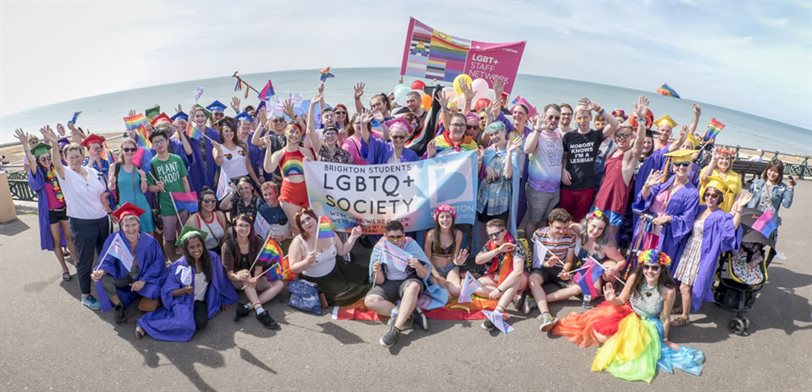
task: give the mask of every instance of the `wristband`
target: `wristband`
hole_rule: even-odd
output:
[[[593,109],[595,112],[602,113],[603,109],[601,106],[597,105],[595,105],[595,107]]]

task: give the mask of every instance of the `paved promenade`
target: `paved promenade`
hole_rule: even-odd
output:
[[[689,326],[672,331],[672,340],[703,350],[707,358],[702,376],[658,374],[652,384],[624,382],[604,373],[592,373],[589,368],[596,349],[580,349],[563,339],[550,339],[538,332],[538,321],[518,315],[509,320],[517,330],[509,335],[491,335],[480,328],[480,322],[447,322],[430,320],[430,331],[410,331],[393,350],[378,345],[377,341],[386,328],[379,323],[331,320],[329,315],[312,316],[285,306],[286,295],[268,305],[272,316],[282,324],[281,332],[266,331],[252,316],[234,324],[231,313],[219,315],[189,343],[158,342],[148,337],[136,341],[133,332],[137,311],[131,307],[127,324],[114,325],[112,313],[92,312],[80,305],[76,279],[63,284],[55,257],[39,249],[36,215],[21,215],[19,220],[0,227],[0,390],[127,391],[337,390],[403,390],[416,391],[469,390],[518,391],[541,390],[594,391],[605,390],[677,390],[682,391],[745,390],[812,391],[812,303],[812,182],[800,182],[793,207],[780,212],[784,220],[779,247],[788,260],[774,262],[769,271],[769,281],[750,314],[751,336],[734,336],[725,328],[732,312],[707,303]],[[579,302],[573,301],[551,306],[559,316],[580,308]]]

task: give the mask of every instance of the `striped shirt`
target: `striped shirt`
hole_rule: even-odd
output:
[[[566,263],[567,255],[570,250],[574,252],[576,245],[576,237],[569,235],[565,235],[558,239],[552,238],[549,227],[545,227],[535,232],[532,239],[534,243],[539,243],[549,250],[544,260],[551,258],[550,254],[552,254],[560,259],[562,263]],[[534,265],[540,265],[543,260],[537,260],[538,254],[534,254]]]

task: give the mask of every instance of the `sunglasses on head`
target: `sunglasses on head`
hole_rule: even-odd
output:
[[[501,229],[501,230],[491,233],[487,233],[488,238],[492,239],[496,239],[501,233],[505,231],[505,229]]]
[[[660,266],[658,265],[651,265],[645,264],[642,266],[643,270],[650,270],[656,272],[657,272],[660,270]]]
[[[684,162],[675,162],[671,164],[675,167],[687,167],[689,166],[691,162],[687,161],[682,161]]]
[[[132,148],[126,147],[121,149],[123,150],[121,151],[126,152],[136,152],[137,150],[137,148]]]

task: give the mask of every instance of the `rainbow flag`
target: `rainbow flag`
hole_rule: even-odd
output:
[[[661,95],[673,97],[679,99],[680,97],[676,91],[666,84],[663,84],[658,88],[656,92]]]
[[[123,118],[128,131],[136,129],[146,124],[147,120],[144,114],[136,114],[136,115],[125,117]]]
[[[334,76],[330,71],[330,66],[327,67],[321,70],[320,75],[320,80],[321,82],[325,82],[328,78],[333,78]]]
[[[703,139],[708,140],[715,139],[721,131],[725,128],[725,124],[714,118],[712,118],[709,123],[708,128]]]
[[[596,299],[601,293],[595,288],[595,284],[601,277],[605,271],[602,265],[590,256],[581,268],[586,270],[577,273],[574,277],[575,280],[584,295],[589,295]]]
[[[193,191],[194,192],[171,192],[171,196],[175,203],[176,209],[179,211],[187,211],[193,213],[198,211],[198,198],[197,193]]]
[[[475,151],[477,148],[477,144],[471,137],[465,136],[462,142],[458,145],[454,145],[448,137],[450,130],[447,130],[442,134],[435,138],[435,145],[437,149],[438,154],[445,150],[450,149],[456,151]]]
[[[152,149],[152,144],[148,136],[148,132],[145,126],[141,125],[143,126],[139,127],[135,133],[135,138],[136,144],[140,147],[147,149]]]
[[[335,232],[333,231],[333,227],[332,223],[329,218],[330,217],[324,216],[319,217],[318,238],[320,239],[327,238],[331,238],[335,236]]]
[[[271,266],[271,269],[279,268],[278,273],[281,277],[281,261],[284,256],[282,248],[272,236],[269,236],[260,251],[257,257],[257,261]]]
[[[195,140],[200,140],[201,137],[203,137],[203,131],[199,128],[198,127],[193,125],[190,121],[187,125],[186,132],[187,137],[191,138]]]
[[[105,140],[104,145],[101,154],[102,159],[106,160],[110,163],[114,163],[115,159],[114,155],[106,141]]]
[[[764,235],[765,237],[770,238],[770,236],[777,228],[777,223],[775,219],[774,214],[772,209],[768,209],[753,223],[752,228],[757,231]]]

